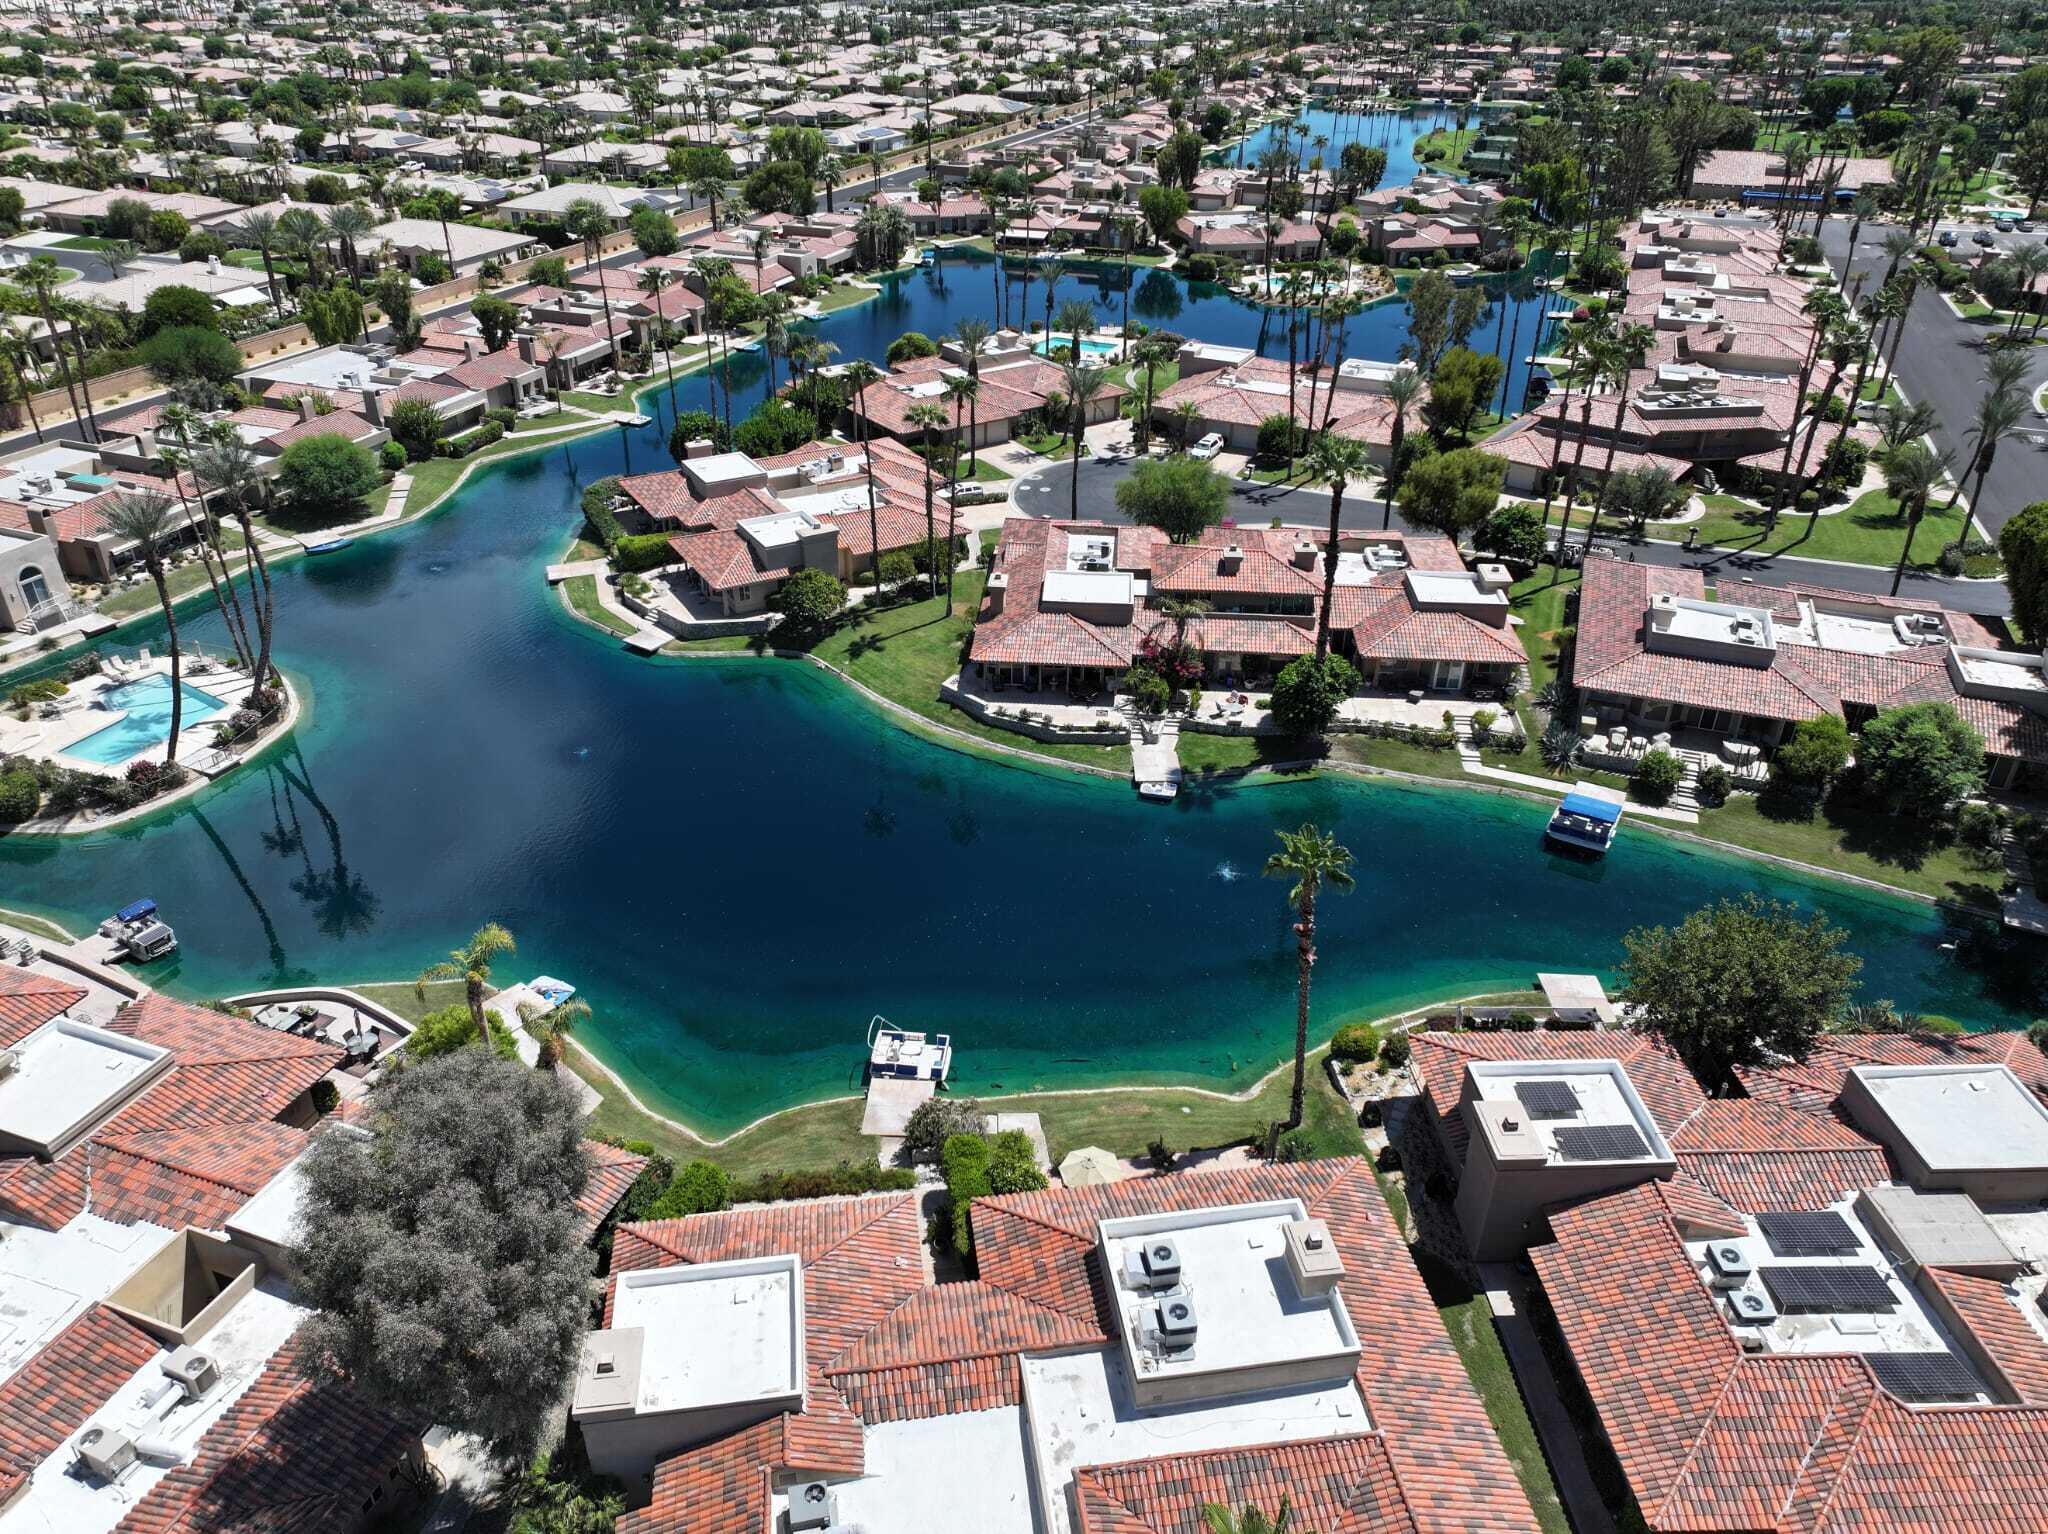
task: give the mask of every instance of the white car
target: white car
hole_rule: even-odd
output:
[[[1210,433],[1198,440],[1190,450],[1189,456],[1196,459],[1208,460],[1216,458],[1224,447],[1224,440],[1221,434]]]

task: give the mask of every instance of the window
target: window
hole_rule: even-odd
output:
[[[18,575],[18,586],[25,611],[31,613],[51,599],[46,578],[38,566],[31,565],[23,568]]]

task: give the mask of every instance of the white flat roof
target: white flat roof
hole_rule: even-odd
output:
[[[878,1531],[955,1530],[986,1534],[1037,1534],[1022,1409],[1013,1407],[879,1423],[864,1429],[864,1476],[832,1485],[839,1526]],[[778,1511],[787,1509],[787,1492],[778,1495]]]
[[[60,1017],[39,1027],[14,1047],[17,1068],[0,1078],[0,1143],[47,1155],[55,1153],[84,1126],[96,1124],[154,1074],[168,1067],[170,1051],[137,1039]]]
[[[738,524],[739,530],[764,549],[780,549],[796,543],[806,534],[820,530],[821,524],[805,511],[791,510],[742,520]]]
[[[1129,605],[1133,599],[1133,577],[1126,571],[1050,571],[1043,577],[1041,596],[1043,603],[1079,605]]]
[[[858,513],[865,515],[870,507],[865,483],[853,482],[799,496],[785,493],[777,497],[791,509],[812,517],[837,516]]]
[[[272,382],[325,390],[366,388],[379,365],[364,355],[334,346],[295,357],[265,362],[250,370],[251,374]]]
[[[108,1534],[174,1466],[137,1460],[113,1486],[72,1472],[77,1438],[94,1425],[112,1427],[133,1437],[144,1435],[175,1445],[188,1463],[200,1439],[249,1388],[310,1312],[289,1300],[281,1284],[266,1279],[239,1301],[197,1346],[219,1366],[219,1384],[197,1402],[187,1402],[181,1391],[171,1390],[152,1408],[143,1399],[163,1383],[163,1349],[115,1390],[105,1406],[39,1465],[28,1488],[8,1510],[10,1528],[62,1530],[66,1534]]]
[[[1858,1066],[1851,1072],[1928,1167],[1938,1170],[2026,1170],[2048,1167],[2048,1112],[2007,1066],[1986,1064],[1900,1067]]]
[[[77,1316],[109,1294],[176,1233],[150,1223],[118,1224],[86,1211],[56,1231],[0,1221],[0,1382],[13,1374]]]
[[[1581,1158],[1599,1160],[1668,1161],[1674,1158],[1649,1111],[1641,1101],[1620,1062],[1610,1058],[1568,1059],[1472,1061],[1467,1068],[1477,1098],[1484,1102],[1501,1102],[1523,1107],[1517,1086],[1541,1082],[1568,1086],[1576,1102],[1576,1111],[1560,1117],[1538,1117],[1532,1112],[1517,1114],[1518,1120],[1541,1141],[1550,1160],[1556,1165],[1571,1161],[1558,1148],[1558,1130],[1577,1127],[1624,1126],[1636,1130],[1646,1148],[1640,1156]]]
[[[750,477],[763,472],[759,464],[748,455],[734,450],[686,460],[683,467],[690,476],[706,483],[717,483]]]
[[[789,1396],[803,1391],[801,1266],[793,1255],[635,1271],[618,1275],[610,1330],[643,1329],[639,1387],[634,1405],[637,1414],[681,1411]]]
[[[1045,1357],[1025,1357],[1021,1363],[1027,1421],[1047,1534],[1068,1534],[1071,1529],[1069,1490],[1076,1469],[1163,1456],[1282,1443],[1311,1442],[1364,1433],[1372,1424],[1354,1380],[1276,1390],[1224,1400],[1140,1409],[1134,1400],[1123,1358],[1118,1352],[1104,1350]]]

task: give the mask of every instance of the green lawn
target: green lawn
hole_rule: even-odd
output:
[[[76,941],[75,935],[53,922],[33,914],[0,908],[0,920],[29,934],[47,939],[54,942],[68,944]]]
[[[1904,544],[1905,526],[1894,500],[1881,489],[1874,489],[1844,507],[1815,519],[1791,511],[1781,512],[1776,529],[1765,537],[1763,508],[1723,494],[1703,497],[1707,516],[1692,524],[1650,524],[1649,536],[1678,542],[1696,530],[1698,544],[1737,549],[1743,552],[1775,553],[1888,567],[1895,565]],[[1914,534],[1912,568],[1933,569],[1942,548],[1966,530],[1962,507],[1947,511],[1946,496],[1936,499]]]
[[[1047,757],[1129,772],[1129,748],[1121,736],[1110,746],[1042,742],[971,719],[938,698],[940,683],[959,669],[961,652],[981,596],[984,576],[978,570],[956,576],[953,610],[946,613],[942,599],[928,599],[858,615],[815,645],[811,653],[885,697],[923,717],[951,729]]]
[[[570,605],[577,614],[589,621],[622,636],[637,632],[636,626],[604,606],[600,599],[595,575],[574,576],[562,584]]]
[[[1465,155],[1479,140],[1482,130],[1476,126],[1464,130],[1440,129],[1425,135],[1415,143],[1414,152],[1417,162],[1430,172],[1454,174],[1462,173]]]
[[[818,301],[820,313],[828,313],[864,302],[879,295],[874,288],[848,283],[838,283]]]
[[[1698,833],[1716,840],[1854,875],[1929,896],[1982,907],[1996,907],[2003,867],[1981,868],[1943,836],[1926,832],[1909,821],[1875,812],[1836,797],[1810,819],[1779,819],[1766,814],[1755,794],[1736,794],[1720,809],[1702,810]]]
[[[1190,773],[1235,771],[1263,765],[1298,762],[1318,755],[1314,743],[1283,736],[1221,735],[1183,730],[1178,737],[1178,754],[1183,770]]]
[[[350,987],[368,999],[385,1007],[407,1021],[415,1024],[430,1013],[463,1001],[465,986],[461,980],[429,982],[423,1000],[410,982],[372,983]]]
[[[765,643],[764,636],[745,634],[735,634],[688,640],[670,640],[659,653],[666,655],[737,653],[757,649]]]
[[[107,617],[119,619],[158,609],[159,601],[154,582],[145,577],[134,584],[113,592],[100,601],[96,610]],[[189,560],[166,572],[166,586],[174,603],[207,587],[208,581],[205,568],[195,560]],[[223,544],[232,554],[242,548],[242,540],[239,534],[225,527],[220,530]],[[240,559],[235,559],[231,568],[235,574],[240,574]]]

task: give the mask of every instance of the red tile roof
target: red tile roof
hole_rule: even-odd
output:
[[[100,1410],[119,1387],[159,1351],[158,1341],[102,1305],[94,1305],[79,1316],[0,1385],[0,1506],[4,1506],[4,1485],[10,1471],[25,1477]]]
[[[1308,1444],[1282,1444],[1264,1448],[1164,1456],[1130,1463],[1080,1469],[1074,1477],[1079,1534],[1188,1534],[1208,1527],[1203,1512],[1211,1504],[1236,1510],[1250,1505],[1270,1514],[1287,1498],[1295,1527],[1321,1534],[1411,1534],[1418,1526],[1405,1501],[1382,1439],[1366,1436]]]
[[[19,968],[0,968],[0,1049],[20,1043],[31,1032],[87,999],[88,991],[60,979]]]

